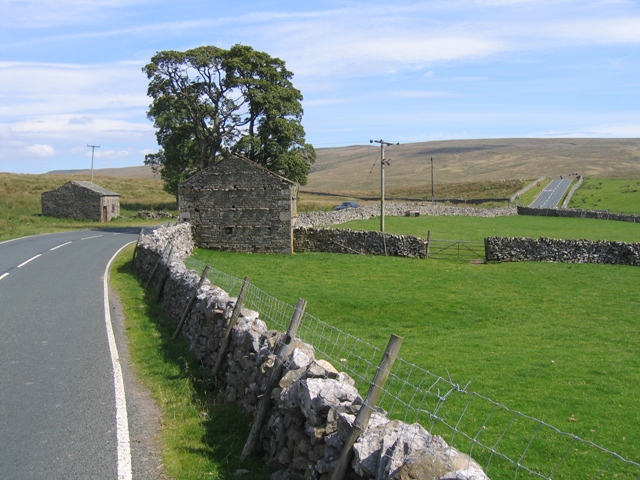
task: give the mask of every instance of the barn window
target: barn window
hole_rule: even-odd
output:
[[[229,235],[232,234],[233,234],[233,227],[225,227],[225,233]]]

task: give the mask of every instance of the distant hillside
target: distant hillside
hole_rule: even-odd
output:
[[[386,147],[385,158],[391,160],[391,164],[385,167],[385,186],[390,192],[408,187],[431,186],[431,157],[434,163],[434,183],[480,182],[507,179],[533,179],[543,176],[558,176],[576,172],[588,177],[603,178],[640,178],[640,139],[491,139],[487,140],[458,140],[415,143]],[[317,162],[312,168],[308,183],[303,189],[327,192],[374,192],[380,188],[380,148],[378,144],[372,145],[319,149]]]
[[[489,139],[485,140],[451,140],[403,144],[386,148],[384,156],[392,162],[385,169],[385,186],[389,193],[418,187],[425,189],[431,185],[431,157],[434,162],[434,184],[453,183],[483,182],[507,179],[533,179],[543,176],[556,176],[577,173],[594,178],[640,178],[640,139]],[[374,193],[380,190],[380,148],[378,144],[370,145],[317,149],[317,162],[313,166],[304,190],[337,193]],[[95,169],[94,175],[118,177],[160,179],[147,166],[113,169]],[[90,170],[72,172],[89,176]],[[70,171],[57,171],[50,174],[68,174]]]
[[[105,176],[123,178],[157,179],[160,179],[160,175],[154,174],[149,166],[139,166],[135,167],[112,168],[106,169],[94,169],[94,176]],[[58,170],[47,172],[47,174],[56,175],[86,175],[89,177],[91,173],[90,169],[85,170]]]

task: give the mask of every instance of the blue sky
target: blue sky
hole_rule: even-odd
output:
[[[107,168],[142,165],[145,154],[157,150],[153,126],[145,116],[150,100],[146,95],[148,80],[140,70],[158,50],[184,50],[203,45],[215,45],[226,49],[239,42],[283,59],[294,74],[293,83],[302,93],[307,140],[317,148],[365,144],[374,139],[405,143],[434,140],[517,137],[640,137],[640,3],[635,1],[523,0],[369,1],[306,1],[97,0],[0,0],[0,172],[43,173],[52,170],[91,167],[91,145],[96,145],[94,168]]]

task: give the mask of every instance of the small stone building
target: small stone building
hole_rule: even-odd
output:
[[[293,219],[296,213],[297,184],[245,158],[229,157],[198,173],[179,185],[179,199],[180,221],[191,223],[194,242],[199,247],[221,250],[257,253],[293,253]]]
[[[100,222],[107,222],[120,215],[120,194],[106,189],[88,181],[70,181],[60,187],[43,193],[41,197],[42,205],[42,215],[61,218],[78,219],[85,219]]]

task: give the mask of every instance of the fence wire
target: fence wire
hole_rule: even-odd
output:
[[[449,445],[473,458],[491,479],[569,479],[640,478],[640,464],[589,441],[563,431],[543,421],[511,409],[478,393],[468,390],[468,385],[460,385],[398,357],[378,403],[391,419],[400,420],[407,424],[419,424],[432,434],[442,437]],[[316,358],[325,360],[354,379],[360,394],[364,397],[384,352],[378,348],[305,312],[297,337],[314,348]],[[272,329],[286,331],[294,311],[295,307],[279,300],[253,285],[249,285],[244,302],[245,307],[258,312],[261,319]],[[232,296],[237,296],[244,281],[210,267],[207,278]],[[206,264],[189,257],[185,262],[188,267],[202,272]]]

